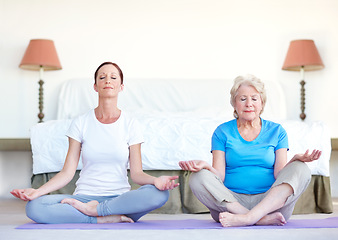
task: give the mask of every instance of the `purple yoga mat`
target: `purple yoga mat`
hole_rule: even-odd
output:
[[[170,230],[177,229],[175,230],[184,229],[224,229],[219,222],[218,224],[212,220],[205,220],[188,219],[184,220],[149,220],[139,221],[135,223],[123,223],[101,224],[46,224],[28,223],[20,226],[15,229],[85,229],[100,229],[129,230]],[[281,229],[304,228],[338,228],[338,217],[331,217],[333,218],[319,219],[301,219],[289,220],[288,223],[283,226],[253,226],[241,227],[239,228],[252,229]]]

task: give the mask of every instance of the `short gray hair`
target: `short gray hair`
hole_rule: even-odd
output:
[[[235,108],[235,104],[237,93],[238,95],[238,90],[240,86],[245,85],[254,87],[259,94],[262,101],[262,110],[260,114],[263,112],[267,98],[266,95],[266,91],[264,85],[264,83],[258,78],[253,75],[249,74],[241,76],[239,76],[234,79],[234,83],[232,88],[230,92],[231,96],[230,101],[231,105]],[[234,108],[234,112],[233,114],[235,118],[238,118],[238,114]]]

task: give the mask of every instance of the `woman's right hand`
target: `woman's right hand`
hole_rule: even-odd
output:
[[[29,201],[37,198],[41,195],[39,191],[39,190],[31,188],[27,188],[29,189],[15,189],[10,192],[12,195],[20,199],[25,201]]]
[[[185,170],[193,172],[198,172],[203,169],[209,169],[210,167],[208,163],[202,160],[192,160],[188,161],[181,161],[180,160],[179,165],[182,169],[183,170]]]

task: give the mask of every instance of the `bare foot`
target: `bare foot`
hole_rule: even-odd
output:
[[[96,208],[99,203],[98,201],[91,201],[87,203],[84,203],[77,200],[76,199],[66,198],[61,201],[61,203],[66,204],[68,204],[72,206],[81,212],[89,216],[93,216],[96,217],[98,216],[97,209],[98,208]]]
[[[224,212],[219,214],[219,220],[223,227],[236,227],[243,226],[252,225],[255,223],[253,223],[248,219],[247,215],[237,214],[233,214],[228,212]]]
[[[122,222],[133,223],[135,222],[130,218],[124,215],[108,215],[110,216],[97,217],[97,223],[118,223]]]
[[[219,217],[220,223],[221,223],[223,227],[232,227],[247,226],[256,224],[257,225],[278,225],[283,226],[286,222],[284,217],[280,212],[276,212],[268,215],[262,218],[257,222],[256,221],[251,219],[248,215],[238,214],[234,214],[227,212],[222,212],[224,213],[220,213]]]
[[[267,215],[261,219],[255,224],[257,225],[277,225],[282,226],[286,224],[286,221],[283,215],[279,212],[277,212]]]

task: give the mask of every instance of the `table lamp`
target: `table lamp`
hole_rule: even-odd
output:
[[[289,48],[282,68],[282,69],[292,71],[300,71],[301,75],[301,82],[300,80],[301,88],[301,112],[300,117],[303,121],[306,117],[305,110],[305,88],[304,71],[320,70],[320,69],[324,68],[322,61],[313,40],[294,40],[290,42]]]
[[[43,39],[32,39],[29,44],[24,55],[19,67],[23,69],[30,70],[40,71],[39,90],[39,115],[38,113],[39,122],[43,122],[44,115],[43,112],[43,83],[44,85],[43,76],[43,71],[46,70],[46,71],[53,70],[58,70],[62,69],[54,44],[53,40]]]

